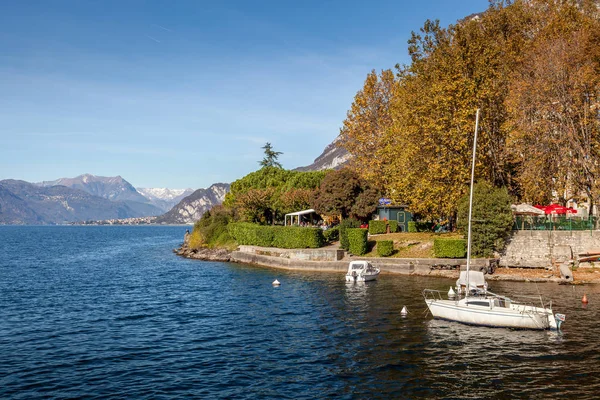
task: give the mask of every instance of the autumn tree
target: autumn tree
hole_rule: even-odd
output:
[[[353,169],[366,179],[375,182],[383,183],[386,176],[382,172],[387,161],[385,157],[379,157],[387,145],[385,135],[392,125],[392,114],[390,109],[394,94],[396,84],[394,74],[391,70],[384,70],[378,75],[374,70],[368,74],[363,87],[356,95],[342,127],[340,132],[341,144],[352,156]]]
[[[379,191],[372,187],[355,172],[347,167],[337,171],[332,171],[325,176],[312,202],[312,206],[320,215],[339,215],[344,219],[350,217],[354,217],[362,219],[368,219],[376,209]]]
[[[510,147],[515,161],[519,166],[519,180],[525,200],[542,203],[549,202],[556,194],[564,201],[583,192],[592,205],[598,201],[598,189],[600,145],[599,93],[600,89],[600,25],[598,19],[587,16],[574,4],[568,2],[557,7],[551,15],[546,15],[546,25],[532,44],[515,76],[507,103],[510,113],[511,140]]]

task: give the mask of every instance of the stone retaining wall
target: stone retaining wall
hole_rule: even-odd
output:
[[[600,249],[600,231],[515,231],[506,248],[505,253],[500,260],[500,265],[510,267],[520,267],[551,268],[552,266],[571,259],[576,259],[579,254],[591,249]]]

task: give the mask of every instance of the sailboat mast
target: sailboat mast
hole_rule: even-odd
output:
[[[470,190],[469,206],[468,227],[467,250],[467,264],[466,271],[467,269],[466,286],[466,295],[467,297],[470,290],[469,281],[469,277],[471,254],[471,239],[472,217],[473,192],[476,155],[477,136],[478,128],[479,115],[480,109],[477,109],[476,114],[476,120],[474,136],[473,144],[472,165],[471,173]]]

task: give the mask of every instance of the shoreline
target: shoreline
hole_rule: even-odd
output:
[[[184,258],[206,261],[231,262],[285,270],[338,273],[347,271],[348,263],[353,260],[366,260],[381,268],[383,274],[443,277],[450,279],[458,279],[460,266],[447,266],[448,260],[444,259],[428,259],[426,263],[418,263],[427,260],[403,259],[388,259],[347,256],[339,260],[331,261],[319,261],[284,258],[276,256],[254,254],[237,250],[233,251],[222,249],[189,249],[185,243],[180,247],[173,250],[175,254]],[[497,267],[494,272],[485,274],[488,281],[504,281],[550,283],[576,285],[600,283],[600,271],[593,268],[578,268],[573,271],[573,281],[569,282],[561,278],[558,269],[552,270],[544,268],[523,268]]]

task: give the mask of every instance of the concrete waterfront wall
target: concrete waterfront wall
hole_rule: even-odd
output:
[[[520,267],[550,268],[554,265],[570,259],[576,259],[579,254],[592,249],[600,249],[600,231],[515,231],[506,248],[504,254],[500,260],[500,266]]]
[[[467,264],[465,259],[442,259],[420,258],[387,258],[375,257],[371,258],[359,257],[344,257],[344,251],[335,249],[319,249],[289,250],[251,246],[240,246],[239,250],[231,253],[231,261],[253,264],[275,268],[299,270],[329,271],[334,272],[347,271],[349,262],[355,260],[366,260],[378,267],[384,272],[403,274],[427,274],[433,269],[463,267]],[[480,269],[489,266],[489,259],[474,259],[471,268]]]
[[[264,247],[244,245],[239,246],[239,251],[245,253],[259,255],[270,256],[288,259],[307,261],[338,261],[344,258],[345,253],[344,250],[323,248],[315,249],[284,249],[269,247]]]

